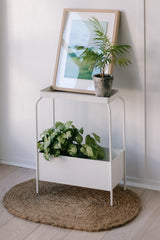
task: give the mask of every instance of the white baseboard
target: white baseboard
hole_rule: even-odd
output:
[[[36,165],[34,164],[27,164],[14,161],[2,160],[0,158],[0,163],[8,165],[20,167],[32,169],[36,169]]]
[[[126,180],[128,186],[132,186],[141,188],[153,190],[160,191],[160,182],[158,181],[154,181],[149,179],[145,179],[143,180],[138,178],[130,177],[126,177],[127,182]]]
[[[149,180],[147,179],[143,180],[138,178],[130,177],[127,176],[126,179],[127,180],[127,184],[128,186],[132,186],[141,188],[153,190],[160,191],[160,182],[158,181]],[[20,167],[32,169],[36,169],[36,164],[31,164],[21,163],[16,161],[2,160],[0,158],[0,163],[4,164],[9,165]],[[22,159],[21,158],[21,161],[24,162],[26,161],[22,161]]]

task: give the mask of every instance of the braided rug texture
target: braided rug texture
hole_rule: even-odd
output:
[[[114,190],[114,205],[110,206],[110,192],[78,187],[39,181],[39,194],[36,196],[35,187],[35,179],[33,179],[19,184],[11,188],[5,195],[3,199],[3,203],[6,209],[12,214],[21,218],[27,219],[34,222],[38,222],[51,225],[68,228],[93,232],[106,230],[123,225],[130,221],[139,214],[140,207],[140,199],[133,191],[129,190],[124,191],[122,187],[117,186]]]

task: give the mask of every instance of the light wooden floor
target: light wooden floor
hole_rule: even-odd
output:
[[[23,168],[11,166],[0,164],[0,240],[66,240],[160,240],[160,192],[130,187],[133,190],[141,197],[142,201],[142,208],[140,213],[138,217],[128,224],[124,226],[108,231],[101,232],[95,233],[91,233],[66,229],[35,223],[15,217],[7,212],[7,210],[3,207],[2,202],[3,197],[6,191],[16,184],[21,182],[35,177],[35,171],[30,169]]]

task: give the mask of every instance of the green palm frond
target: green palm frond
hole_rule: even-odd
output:
[[[99,21],[97,18],[93,17],[88,19],[90,20],[89,21],[91,26],[93,30],[93,35],[92,40],[90,44],[93,44],[93,46],[89,48],[84,46],[75,46],[75,49],[82,52],[79,57],[80,60],[85,62],[90,65],[89,70],[93,69],[94,68],[99,68],[100,71],[103,76],[105,67],[111,63],[117,63],[120,67],[124,67],[131,63],[131,61],[127,58],[125,56],[129,51],[131,47],[128,45],[119,45],[112,43],[108,37],[107,38],[106,32],[103,26]]]

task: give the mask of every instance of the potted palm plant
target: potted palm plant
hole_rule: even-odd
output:
[[[89,19],[89,21],[93,30],[93,36],[91,44],[90,42],[91,47],[81,46],[75,46],[76,50],[80,51],[79,59],[85,62],[90,66],[88,70],[99,69],[100,74],[93,75],[94,84],[95,88],[95,92],[96,96],[103,97],[110,97],[112,89],[112,85],[113,77],[111,74],[105,74],[105,70],[108,65],[112,63],[117,63],[120,67],[124,67],[131,63],[129,59],[125,56],[128,52],[131,47],[132,46],[126,45],[119,45],[112,43],[108,37],[106,36],[106,32],[103,26],[99,21],[97,18],[93,17]]]

